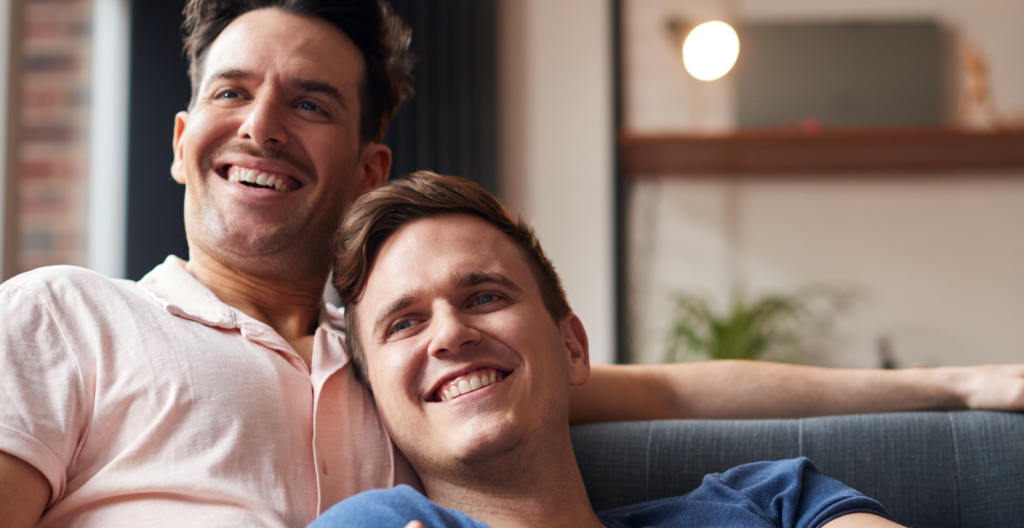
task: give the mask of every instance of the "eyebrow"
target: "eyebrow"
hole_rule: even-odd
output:
[[[460,287],[471,287],[481,285],[479,284],[494,283],[500,285],[518,294],[524,291],[511,280],[504,275],[499,273],[481,272],[470,272],[461,274],[456,277],[456,284]]]
[[[501,273],[477,272],[468,272],[470,273],[458,274],[455,278],[456,287],[463,288],[478,286],[482,284],[493,283],[502,286],[516,294],[522,294],[523,290],[511,280]],[[405,309],[416,301],[416,296],[412,294],[404,294],[387,305],[379,311],[372,328],[372,335],[378,335],[385,322],[395,313]]]
[[[311,79],[298,79],[293,81],[293,87],[308,93],[320,93],[334,100],[346,110],[348,109],[347,101],[338,88],[328,83]],[[240,68],[229,68],[212,74],[209,81],[218,80],[252,81],[258,77],[254,71]]]
[[[220,79],[227,80],[252,80],[256,78],[256,74],[253,71],[239,68],[229,68],[217,72],[211,75],[207,84],[211,81]]]
[[[346,99],[336,87],[328,83],[323,82],[310,79],[298,79],[293,82],[293,86],[306,92],[320,93],[334,100],[346,110],[348,109],[348,105]]]

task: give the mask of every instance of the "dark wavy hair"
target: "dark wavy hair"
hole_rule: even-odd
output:
[[[356,307],[362,295],[376,257],[382,245],[402,227],[418,220],[451,214],[462,214],[476,216],[488,222],[509,237],[525,258],[538,284],[543,303],[556,325],[572,312],[560,280],[551,262],[545,255],[531,227],[520,218],[513,218],[498,200],[477,184],[462,178],[440,175],[427,171],[420,171],[388,183],[360,197],[352,206],[339,232],[338,253],[334,267],[333,283],[345,309],[346,341],[358,378],[366,380],[364,353],[356,336]]]
[[[365,78],[360,88],[360,138],[363,143],[381,141],[388,126],[403,102],[412,96],[411,72],[416,59],[409,49],[411,32],[385,0],[189,0],[185,8],[182,32],[192,86],[192,106],[195,102],[202,79],[206,55],[213,42],[232,21],[250,11],[265,8],[276,8],[292,14],[321,18],[341,30],[362,53],[365,63]]]

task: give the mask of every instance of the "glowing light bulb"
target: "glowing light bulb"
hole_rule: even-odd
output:
[[[730,71],[738,58],[739,50],[739,39],[734,29],[726,23],[719,21],[712,21],[700,25],[693,29],[687,37],[682,48],[683,61],[686,69],[694,77],[700,80],[709,81],[720,78]]]

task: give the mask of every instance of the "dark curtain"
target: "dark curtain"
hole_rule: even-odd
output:
[[[496,0],[393,0],[392,5],[413,30],[412,46],[419,59],[415,75],[415,96],[402,110],[384,138],[395,154],[391,177],[397,177],[422,169],[469,178],[496,195],[499,191],[496,170],[496,58]]]

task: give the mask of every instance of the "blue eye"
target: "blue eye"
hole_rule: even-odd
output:
[[[483,294],[475,300],[474,304],[478,305],[490,303],[496,301],[496,296],[493,294]]]
[[[299,108],[305,110],[322,114],[326,112],[315,104],[307,101],[299,103]]]
[[[217,98],[224,99],[236,99],[240,97],[238,93],[233,91],[226,91],[217,95]]]
[[[403,320],[396,323],[392,328],[392,333],[402,331],[411,327],[412,323],[407,320]]]

